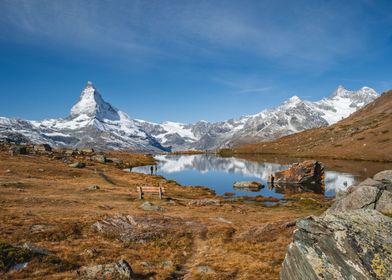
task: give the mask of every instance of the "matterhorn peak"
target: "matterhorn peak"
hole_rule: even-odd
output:
[[[106,119],[113,120],[117,120],[120,118],[117,110],[104,100],[91,81],[88,81],[83,91],[82,92],[78,102],[71,108],[70,117],[75,118],[84,115],[101,120]]]

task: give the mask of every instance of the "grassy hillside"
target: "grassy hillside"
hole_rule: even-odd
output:
[[[239,154],[278,154],[302,157],[324,157],[344,159],[374,160],[379,161],[392,161],[392,90],[384,93],[373,102],[345,119],[333,125],[326,127],[312,129],[277,139],[273,141],[261,142],[238,147],[234,149],[234,153]]]

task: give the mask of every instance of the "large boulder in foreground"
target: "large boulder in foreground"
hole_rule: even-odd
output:
[[[339,194],[335,203],[320,217],[312,217],[298,221],[294,235],[294,241],[289,245],[286,256],[281,268],[281,279],[285,280],[330,279],[345,279],[349,280],[356,279],[391,279],[392,271],[392,219],[389,217],[392,213],[392,171],[382,171],[374,176],[373,180],[369,178],[355,186],[350,186],[346,192]]]
[[[321,184],[324,178],[324,168],[323,164],[317,161],[313,160],[307,160],[300,163],[294,163],[289,169],[277,172],[273,175],[273,179],[271,178],[272,183],[283,184],[302,184],[306,185],[313,184]]]
[[[281,280],[342,279],[364,279],[389,279],[392,274],[392,219],[374,210],[364,209],[341,212],[328,213],[321,217],[311,217],[297,222],[297,228],[294,233],[294,240],[289,246],[281,271]]]

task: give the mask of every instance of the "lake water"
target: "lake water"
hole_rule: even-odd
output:
[[[222,157],[206,154],[200,155],[158,155],[154,157],[158,161],[156,174],[161,175],[168,179],[174,180],[183,185],[202,186],[208,187],[214,190],[219,195],[230,192],[237,196],[254,196],[261,195],[266,197],[273,196],[271,197],[281,198],[287,189],[278,187],[270,188],[267,182],[269,176],[277,171],[283,170],[288,168],[290,164],[304,160],[304,159],[277,157],[254,156],[245,159],[233,157]],[[372,176],[379,171],[387,169],[392,169],[392,163],[380,163],[361,161],[323,160],[325,167],[325,186],[317,190],[328,196],[332,196],[338,191],[344,190],[349,186]],[[266,186],[260,190],[256,192],[237,189],[233,188],[233,183],[237,181],[258,181]],[[150,166],[134,167],[131,172],[150,173]],[[297,192],[294,187],[290,192]]]

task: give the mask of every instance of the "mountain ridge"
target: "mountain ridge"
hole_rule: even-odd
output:
[[[92,82],[88,81],[77,102],[72,106],[69,116],[65,118],[32,121],[17,119],[0,118],[0,138],[12,139],[23,142],[27,139],[35,143],[48,143],[54,146],[75,148],[82,147],[93,147],[97,149],[105,149],[160,152],[161,151],[193,149],[209,150],[227,147],[251,141],[273,139],[307,129],[315,127],[326,126],[350,114],[375,99],[379,95],[372,89],[364,87],[357,91],[349,91],[341,86],[329,97],[316,102],[306,101],[294,96],[275,108],[266,109],[256,114],[243,116],[239,118],[213,123],[201,121],[191,124],[185,124],[168,121],[159,124],[138,119],[132,119],[126,114],[105,101]]]
[[[261,142],[240,146],[234,148],[234,153],[238,155],[243,154],[273,154],[288,155],[298,157],[324,157],[346,159],[364,160],[385,161],[392,161],[392,90],[385,92],[372,102],[352,114],[348,117],[330,126],[326,127],[316,128],[290,135],[274,140],[266,142]]]

